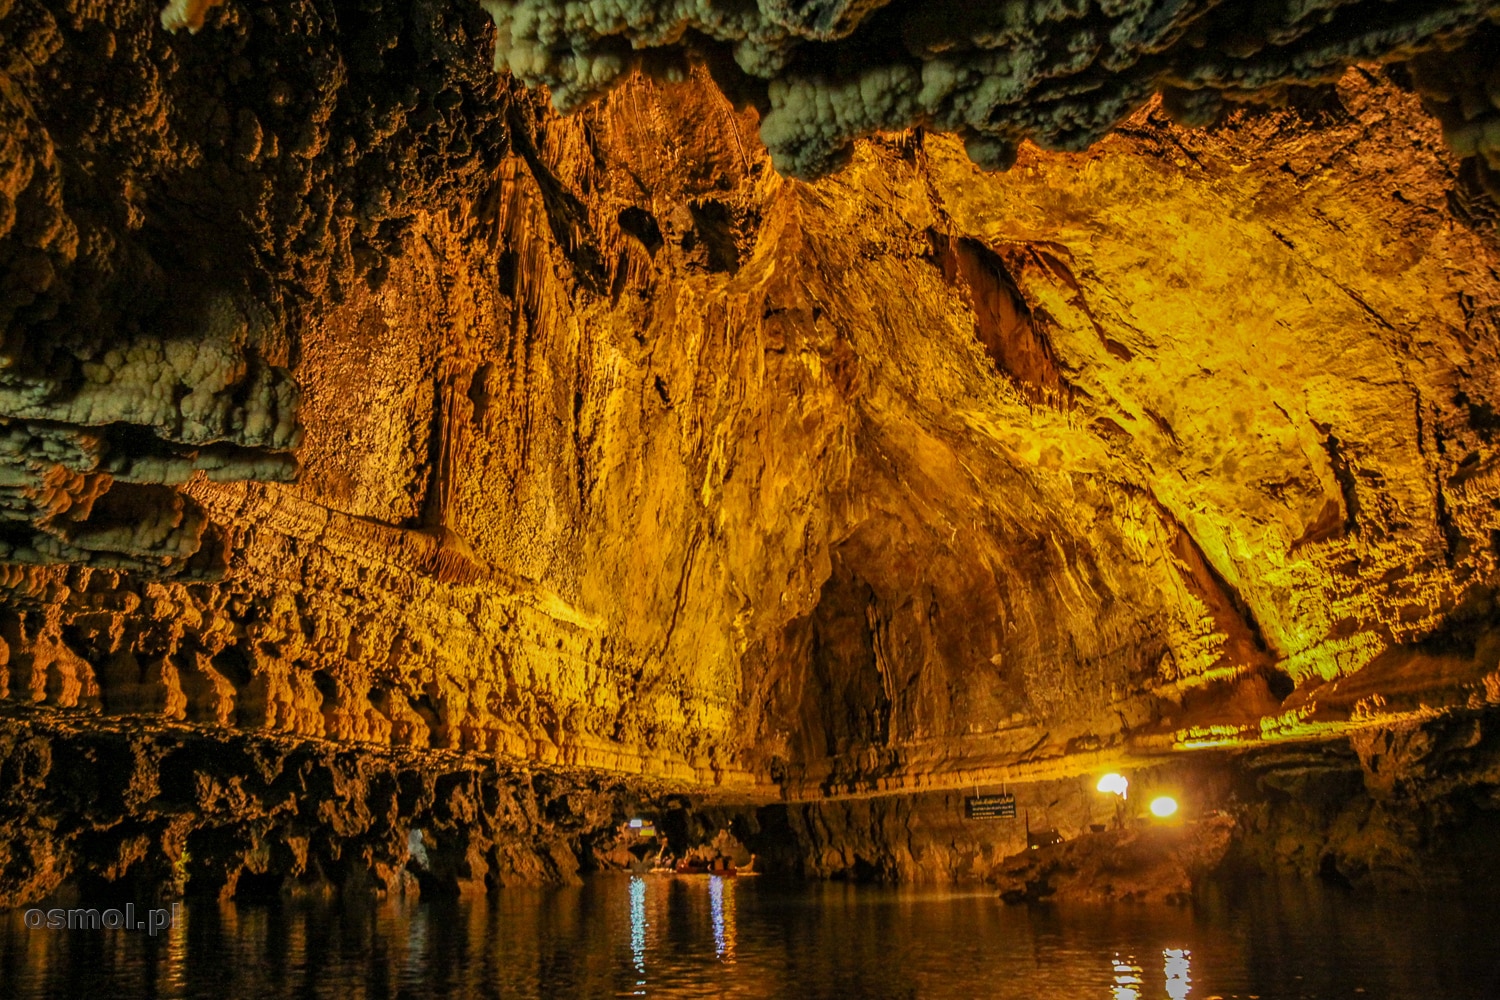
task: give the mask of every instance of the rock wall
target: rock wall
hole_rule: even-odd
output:
[[[509,766],[452,753],[382,752],[259,735],[233,735],[142,723],[86,724],[52,715],[7,714],[0,722],[0,774],[8,791],[0,813],[0,906],[19,906],[59,893],[117,893],[138,903],[188,893],[241,899],[273,897],[284,892],[460,893],[520,882],[575,881],[580,870],[607,866],[629,809],[651,801],[651,786],[554,769]]]
[[[484,74],[466,73],[460,54],[476,21],[437,2],[399,12],[352,5],[339,32],[337,11],[312,4],[225,11],[219,32],[176,46],[143,4],[62,3],[6,3],[0,12],[6,54],[0,66],[0,165],[0,414],[5,418],[2,558],[13,563],[67,563],[202,577],[223,570],[225,542],[179,485],[191,479],[290,481],[296,472],[298,385],[288,370],[299,350],[297,328],[350,284],[377,281],[418,205],[473,192],[474,179],[492,173],[504,134],[505,85]]]
[[[1500,246],[1489,209],[1483,50],[1386,69],[1371,66],[1189,131],[1151,103],[1085,153],[1021,148],[1008,175],[981,173],[958,136],[917,129],[861,140],[843,172],[811,184],[777,175],[756,128],[699,70],[677,84],[635,76],[568,119],[490,68],[485,13],[436,0],[393,8],[364,0],[212,9],[209,31],[167,34],[145,4],[0,5],[0,191],[0,431],[14,446],[4,467],[0,698],[102,720],[139,716],[224,732],[492,755],[729,788],[757,800],[924,790],[951,797],[979,782],[1057,780],[1178,749],[1343,737],[1500,702],[1494,597],[1500,526],[1495,415]]]
[[[668,801],[661,825],[680,844],[707,842],[727,830],[764,869],[806,877],[894,881],[980,881],[997,884],[1020,899],[1049,895],[1076,900],[1132,899],[1183,902],[1208,879],[1228,880],[1292,874],[1367,890],[1429,891],[1491,882],[1500,872],[1494,839],[1500,822],[1500,712],[1486,710],[1368,729],[1347,738],[1276,747],[1235,748],[1140,760],[1126,770],[1131,784],[1126,800],[1096,790],[1096,776],[929,792],[873,794],[750,807],[702,802],[689,809]],[[1015,796],[1015,818],[975,819],[966,814],[966,797],[1003,791]],[[1176,798],[1181,812],[1166,822],[1151,817],[1147,806],[1160,794]]]

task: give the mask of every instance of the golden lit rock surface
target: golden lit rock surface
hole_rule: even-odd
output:
[[[1175,127],[1153,104],[1084,154],[1023,149],[1009,174],[980,172],[955,136],[906,131],[859,142],[846,170],[810,184],[777,175],[750,112],[737,113],[702,72],[677,85],[634,78],[573,117],[557,118],[538,96],[484,75],[482,13],[448,15],[443,39],[472,41],[476,68],[435,50],[400,87],[374,69],[399,31],[377,20],[341,63],[302,63],[294,36],[228,4],[201,35],[152,36],[154,12],[74,11],[84,28],[37,28],[37,5],[0,8],[8,35],[36,41],[6,68],[3,112],[23,122],[5,202],[94,234],[81,253],[0,229],[2,260],[53,261],[4,329],[32,403],[4,403],[3,438],[30,441],[6,467],[0,694],[19,703],[420,750],[448,749],[648,775],[752,799],[968,788],[981,781],[1052,778],[1196,747],[1340,736],[1500,704],[1497,612],[1500,247],[1454,157],[1403,71],[1357,69],[1275,111],[1239,112],[1203,131]],[[141,194],[137,214],[94,218],[79,195],[84,154],[47,136],[75,127],[41,87],[106,22],[167,70],[117,113],[156,121],[164,148],[108,177]],[[195,110],[182,73],[233,57],[291,67]],[[100,418],[74,375],[117,341],[139,346],[141,396],[100,389]],[[219,224],[259,243],[192,268],[164,248],[188,233],[208,247]],[[154,458],[138,485],[101,462],[135,448]],[[73,331],[39,364],[30,330]],[[154,274],[148,309],[121,287]],[[138,140],[124,125],[100,162]],[[177,302],[162,291],[173,275],[194,291]],[[204,328],[198,355],[169,349]],[[235,212],[194,214],[221,197]],[[337,50],[310,28],[310,51]]]

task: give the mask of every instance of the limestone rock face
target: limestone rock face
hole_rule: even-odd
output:
[[[477,754],[638,774],[760,798],[957,790],[1002,779],[1058,779],[1172,750],[1357,734],[1500,703],[1498,618],[1500,250],[1488,201],[1479,49],[1465,49],[1438,83],[1431,65],[1356,68],[1272,111],[1236,111],[1206,129],[1182,129],[1153,103],[1084,153],[1021,148],[1009,174],[980,172],[959,136],[917,129],[858,142],[843,172],[809,184],[776,173],[753,109],[737,111],[702,69],[676,84],[633,76],[570,118],[490,70],[485,13],[449,3],[220,6],[197,35],[164,33],[151,6],[18,0],[0,5],[1,442],[0,697],[93,718],[146,717],[207,730]]]
[[[995,879],[1002,898],[1009,903],[1048,901],[1183,903],[1190,901],[1196,883],[1218,868],[1229,848],[1234,821],[1224,816],[1178,826],[1143,827],[1111,831],[1092,832],[1068,842],[1039,847],[1002,861]]]
[[[698,844],[728,830],[756,855],[762,868],[804,877],[892,881],[987,882],[1013,902],[1044,900],[1183,902],[1211,881],[1233,886],[1242,880],[1291,875],[1328,880],[1361,890],[1432,891],[1491,884],[1500,874],[1500,859],[1493,849],[1500,821],[1500,715],[1492,708],[1362,729],[1347,738],[1235,747],[1132,761],[1128,799],[1098,793],[1095,773],[1005,785],[1017,808],[1015,817],[971,818],[964,802],[976,789],[877,792],[759,805],[699,802],[682,817],[669,806],[663,825],[677,841]],[[1151,814],[1149,804],[1163,794],[1179,802],[1179,812],[1165,821]]]
[[[1247,806],[1242,814],[1242,834],[1229,860],[1232,866],[1299,872],[1361,887],[1409,889],[1435,885],[1486,885],[1500,874],[1492,846],[1498,829],[1496,806],[1500,801],[1500,721],[1493,712],[1366,730],[1347,742],[1285,749],[1253,757],[1238,797]]]
[[[331,890],[450,894],[521,882],[576,880],[580,866],[598,867],[612,846],[608,836],[623,819],[622,803],[649,797],[650,788],[549,769],[514,770],[455,757],[385,752],[222,732],[213,735],[140,723],[80,726],[54,718],[9,715],[0,722],[0,773],[9,789],[0,813],[0,907],[30,903],[66,885],[84,891],[134,892],[136,901],[193,893],[245,898],[290,892]]]
[[[426,200],[434,190],[461,189],[492,169],[504,111],[504,85],[451,59],[482,21],[432,4],[343,37],[311,5],[225,12],[223,32],[175,47],[143,4],[27,2],[0,6],[0,297],[0,456],[0,558],[13,563],[66,563],[204,578],[223,571],[224,541],[195,501],[174,488],[196,476],[215,481],[290,481],[296,474],[299,388],[291,373],[304,308],[342,297],[341,281],[379,279],[385,259],[409,224],[408,199]],[[387,55],[404,26],[427,21],[407,54],[386,68]]]

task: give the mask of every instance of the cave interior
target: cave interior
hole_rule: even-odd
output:
[[[1500,9],[1492,0],[1006,0],[622,0],[617,4],[521,0],[0,0],[0,907],[23,907],[63,894],[252,899],[321,886],[379,894],[479,892],[631,866],[631,819],[647,818],[676,856],[729,857],[807,879],[988,883],[1019,899],[1038,893],[1037,856],[1063,872],[1045,892],[1176,899],[1214,871],[1275,871],[1357,888],[1434,890],[1500,874]],[[1092,851],[1161,827],[1172,833],[1136,884],[1107,886]],[[973,819],[974,800],[1009,796],[1007,818]],[[1165,795],[1182,810],[1155,827],[1147,805]],[[1098,789],[1113,773],[1129,776],[1128,797]]]

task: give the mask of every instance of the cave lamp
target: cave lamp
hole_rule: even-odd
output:
[[[1126,798],[1129,784],[1128,780],[1123,775],[1116,773],[1109,773],[1100,778],[1097,787],[1098,792],[1118,795],[1121,799]]]

